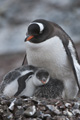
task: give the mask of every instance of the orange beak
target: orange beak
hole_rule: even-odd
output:
[[[25,40],[25,42],[30,40],[35,36],[30,35],[32,36],[28,36]]]

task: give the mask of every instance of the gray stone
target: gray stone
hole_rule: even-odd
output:
[[[29,107],[24,111],[23,115],[24,113],[24,116],[29,117],[30,116],[34,116],[34,115],[36,112],[36,107],[34,105]]]

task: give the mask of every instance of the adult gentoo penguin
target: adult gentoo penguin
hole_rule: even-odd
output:
[[[50,74],[52,78],[61,79],[64,83],[65,90],[64,94],[64,98],[75,98],[77,94],[79,89],[78,90],[80,79],[80,66],[76,50],[75,49],[74,45],[71,39],[67,34],[60,26],[55,23],[46,20],[40,19],[36,20],[33,21],[33,22],[29,24],[28,29],[26,35],[27,36],[25,40],[26,44],[26,49],[28,65],[33,65],[33,66],[46,68]]]

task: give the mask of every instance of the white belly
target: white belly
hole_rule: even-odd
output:
[[[15,94],[18,90],[18,83],[16,78],[14,81],[7,85],[6,86],[4,89],[3,94],[6,96],[11,97],[15,95]]]
[[[52,76],[55,78],[56,76],[56,78],[60,78],[62,79],[64,75],[65,77],[67,73],[67,75],[70,74],[71,70],[70,71],[71,67],[70,69],[69,64],[65,50],[61,41],[58,37],[53,37],[55,38],[52,38],[48,40],[44,41],[46,42],[36,44],[29,42],[25,43],[27,44],[26,48],[27,56],[27,60],[29,65],[33,65],[39,67],[43,67],[47,69],[51,75]]]

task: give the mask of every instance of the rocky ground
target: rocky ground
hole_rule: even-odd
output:
[[[22,97],[12,98],[8,98],[4,96],[0,96],[0,120],[80,120],[80,99],[76,100],[71,100],[55,99],[47,99],[43,98],[39,99],[34,97],[28,98],[24,96]]]

